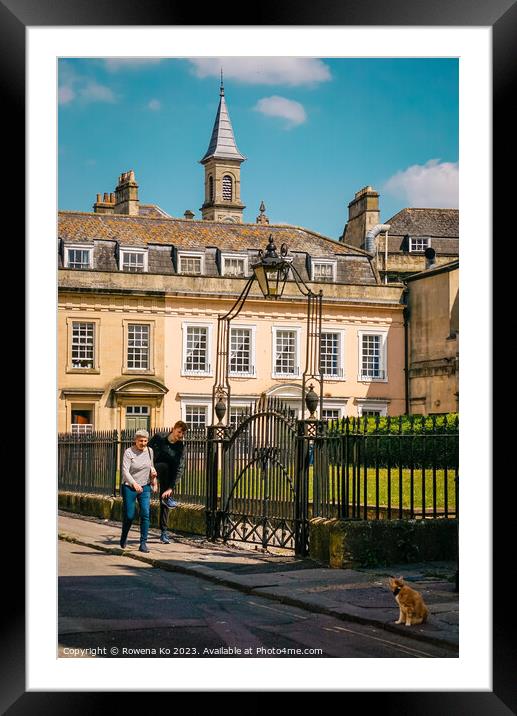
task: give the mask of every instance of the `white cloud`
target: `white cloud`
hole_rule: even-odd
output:
[[[437,159],[431,159],[423,165],[413,165],[393,175],[384,185],[383,190],[405,201],[408,206],[418,208],[457,208],[459,197],[459,168],[458,163],[441,162]]]
[[[310,58],[270,57],[224,57],[222,58],[204,58],[190,59],[195,75],[200,78],[213,77],[220,77],[221,67],[225,79],[230,79],[249,84],[284,85],[292,86],[311,85],[331,79],[330,69],[322,60]]]
[[[111,88],[79,74],[68,64],[60,65],[59,78],[58,100],[61,105],[69,104],[76,100],[84,103],[99,102],[115,103],[117,99]]]
[[[107,102],[112,103],[116,101],[115,95],[109,87],[100,84],[95,81],[91,80],[85,83],[78,91],[79,98],[86,102]]]
[[[117,72],[121,70],[135,70],[146,69],[147,67],[155,65],[161,62],[163,58],[113,58],[104,60],[104,64],[106,69],[111,72]]]
[[[299,125],[305,122],[307,117],[304,107],[298,102],[278,96],[270,96],[272,97],[263,98],[258,101],[253,109],[265,115],[273,117],[279,117],[287,120],[286,127],[289,128]]]
[[[76,95],[73,89],[70,85],[61,85],[58,90],[58,98],[59,104],[67,104],[75,99]]]
[[[150,100],[147,106],[149,110],[155,111],[159,111],[161,108],[161,103],[160,101],[156,99],[151,99],[153,100]]]

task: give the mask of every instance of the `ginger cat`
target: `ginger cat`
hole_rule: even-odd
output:
[[[400,610],[399,619],[394,623],[399,624],[403,623],[407,626],[419,624],[426,622],[428,614],[428,609],[424,602],[420,593],[405,584],[402,575],[400,578],[389,578],[389,585],[399,606]]]

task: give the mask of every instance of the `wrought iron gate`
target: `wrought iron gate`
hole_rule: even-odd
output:
[[[300,501],[296,498],[300,493],[300,476],[306,472],[298,470],[297,433],[297,416],[276,398],[265,398],[257,402],[253,409],[244,413],[234,425],[226,427],[214,427],[211,437],[212,445],[209,463],[209,482],[212,488],[208,496],[209,530],[214,538],[251,542],[264,547],[282,547],[293,548],[298,553],[304,553],[306,542],[306,510],[300,509]]]

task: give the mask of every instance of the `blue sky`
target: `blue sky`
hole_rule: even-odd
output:
[[[245,205],[244,222],[255,222],[262,199],[271,223],[288,223],[308,228],[332,238],[340,237],[348,217],[348,204],[358,190],[369,184],[380,192],[380,218],[383,223],[404,207],[458,207],[458,61],[454,59],[331,59],[250,57],[246,58],[134,59],[63,59],[59,61],[59,209],[91,211],[97,193],[113,192],[120,172],[135,169],[141,203],[156,203],[173,216],[181,217],[188,208],[199,218],[204,196],[204,169],[199,163],[208,146],[219,100],[220,70],[223,66],[226,98],[238,148],[247,158],[241,169],[241,198]]]

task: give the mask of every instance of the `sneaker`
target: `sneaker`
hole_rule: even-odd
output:
[[[121,539],[119,544],[121,549],[125,549],[127,544],[127,538],[123,540]]]
[[[178,504],[171,496],[166,499],[162,499],[161,502],[164,506],[171,509],[171,508],[175,508]]]
[[[170,540],[169,536],[167,532],[162,532],[160,538],[160,542],[162,542],[164,544],[170,544]]]
[[[148,548],[146,543],[144,542],[145,543],[140,543],[139,550],[141,552],[147,553],[150,552],[149,548]]]

